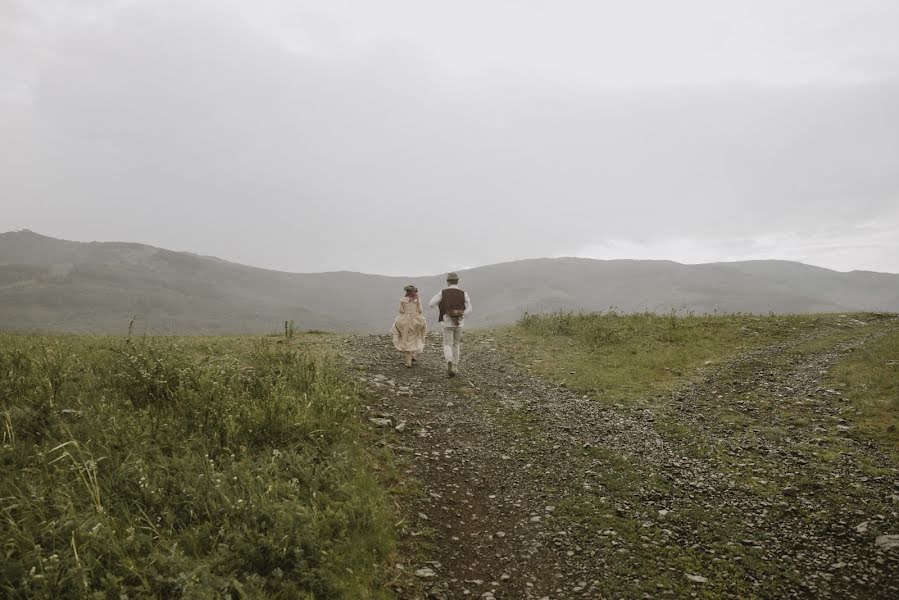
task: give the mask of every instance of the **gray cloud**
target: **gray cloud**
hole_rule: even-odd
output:
[[[808,73],[825,76],[782,81],[801,65],[800,52],[785,55],[792,66],[766,82],[745,67],[734,80],[707,64],[704,78],[685,68],[682,83],[607,85],[589,76],[589,41],[580,40],[579,55],[554,78],[520,66],[530,64],[526,50],[489,53],[482,31],[474,31],[473,44],[496,58],[477,70],[469,47],[454,62],[445,29],[430,46],[414,23],[389,25],[343,6],[240,3],[124,2],[93,4],[89,11],[14,8],[1,35],[28,60],[0,69],[0,200],[0,230],[21,226],[74,239],[125,239],[206,253],[261,266],[303,271],[346,269],[414,275],[517,258],[587,252],[592,248],[664,248],[676,239],[713,249],[705,260],[740,258],[722,240],[782,240],[785,257],[806,239],[809,262],[827,263],[829,254],[813,250],[822,236],[839,246],[858,244],[865,223],[899,228],[899,73],[896,50],[877,34],[888,4],[876,3],[845,18],[844,3],[822,4],[808,39],[833,34],[836,48],[807,56]],[[875,250],[858,253],[858,266],[899,271],[894,247],[875,236]],[[719,45],[739,44],[745,33],[712,20],[707,37]],[[636,57],[632,71],[650,79],[645,57]],[[519,15],[510,7],[506,13],[489,12],[487,20]],[[421,15],[407,4],[397,15]],[[830,264],[843,268],[853,264],[846,257]],[[781,25],[798,28],[794,14]],[[758,252],[748,241],[742,256]]]

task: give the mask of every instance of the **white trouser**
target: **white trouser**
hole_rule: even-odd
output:
[[[447,362],[452,361],[457,367],[460,360],[460,346],[462,335],[462,327],[443,327],[443,345],[444,357]]]

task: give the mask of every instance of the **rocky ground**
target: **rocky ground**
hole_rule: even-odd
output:
[[[398,565],[398,598],[529,598],[778,597],[899,598],[899,469],[891,457],[853,432],[852,409],[838,391],[820,385],[825,370],[842,356],[870,341],[870,332],[834,344],[811,349],[808,339],[752,351],[705,371],[670,395],[654,397],[635,407],[586,397],[531,375],[507,361],[489,332],[466,332],[460,376],[447,379],[437,336],[429,336],[427,349],[412,369],[406,369],[387,336],[350,337],[342,351],[368,395],[366,415],[417,490],[397,496],[406,562]]]

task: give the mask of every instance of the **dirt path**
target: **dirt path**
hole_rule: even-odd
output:
[[[369,394],[367,417],[377,421],[402,465],[422,489],[402,500],[406,545],[421,554],[420,563],[403,565],[406,575],[397,595],[402,598],[576,598],[717,596],[899,598],[899,550],[876,546],[878,536],[899,533],[899,474],[895,464],[875,448],[851,437],[851,417],[838,393],[820,388],[820,374],[844,353],[868,340],[863,336],[811,354],[793,354],[789,343],[751,352],[710,371],[694,383],[643,408],[608,407],[523,372],[503,359],[489,333],[466,334],[461,375],[447,380],[436,335],[415,367],[406,370],[386,335],[350,338],[344,352]]]

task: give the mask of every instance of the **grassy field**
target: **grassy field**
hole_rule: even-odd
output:
[[[829,385],[842,391],[847,395],[856,411],[856,420],[859,424],[862,435],[875,439],[889,447],[899,461],[899,330],[884,336],[869,346],[853,353],[848,359],[835,366],[824,381]]]
[[[892,314],[862,314],[685,316],[647,314],[623,315],[614,313],[527,315],[513,327],[502,329],[497,334],[511,359],[540,375],[606,403],[635,409],[651,408],[663,416],[667,409],[663,395],[697,377],[701,368],[714,366],[743,351],[780,342],[795,343],[789,356],[808,354],[885,327],[889,330],[873,343],[852,353],[828,372],[822,382],[848,396],[860,426],[859,434],[878,440],[899,455],[899,332]],[[708,411],[726,426],[732,425],[725,414],[714,415],[718,408],[711,404]],[[676,424],[668,423],[667,435],[690,436],[690,431],[676,431]],[[766,410],[785,410],[779,403],[768,406]],[[665,427],[666,420],[659,420],[659,427]]]
[[[562,314],[529,316],[496,334],[511,360],[578,393],[641,419],[649,419],[663,440],[685,457],[700,460],[714,472],[723,473],[741,493],[771,504],[771,510],[807,523],[838,523],[863,505],[872,514],[892,515],[890,500],[838,482],[845,472],[875,479],[893,476],[899,457],[899,325],[891,315],[697,316],[618,315],[614,314]],[[628,597],[653,596],[657,587],[688,590],[682,572],[696,572],[705,561],[705,573],[725,587],[705,590],[703,597],[720,597],[723,589],[738,590],[744,597],[777,597],[798,575],[740,540],[757,538],[761,531],[737,510],[706,501],[701,493],[674,494],[672,479],[660,476],[661,468],[638,455],[625,455],[599,448],[587,448],[583,457],[571,456],[579,470],[596,470],[593,496],[574,486],[555,514],[572,529],[614,552],[627,546],[630,560],[613,565],[604,575],[607,591]],[[820,401],[813,406],[837,406],[835,414],[810,414],[811,399],[783,397],[791,381],[766,387],[771,373],[787,373],[814,354],[876,332],[880,336],[847,355],[826,372],[815,371],[808,377],[821,377]],[[707,387],[715,393],[689,396],[690,410],[685,411],[675,392],[691,382],[702,382],[720,364],[744,351],[782,342],[790,345],[785,351],[750,358]],[[668,530],[690,542],[647,540],[646,523],[666,501],[676,502],[678,508],[660,519]],[[876,453],[847,451],[846,437],[861,441],[860,448],[873,440],[897,457],[893,467]],[[558,493],[571,483],[560,480]]]
[[[168,598],[384,598],[395,543],[390,509],[360,437],[356,392],[318,345],[322,336],[189,338],[131,338],[0,335],[0,462],[0,538],[3,544],[0,596],[12,598],[117,598],[154,596]]]
[[[536,373],[564,383],[570,387],[604,401],[626,404],[647,402],[655,394],[668,391],[691,376],[697,368],[721,362],[743,350],[783,341],[792,340],[830,328],[835,336],[846,330],[855,331],[866,315],[740,315],[704,316],[647,313],[626,315],[610,312],[583,314],[565,313],[524,316],[515,326],[499,330],[498,337],[513,359]]]
[[[388,457],[374,456],[359,419],[360,393],[327,351],[334,337],[288,331],[283,336],[114,338],[110,337],[0,335],[0,539],[4,543],[0,575],[0,596],[14,598],[388,598],[397,555],[392,504],[384,490],[397,482]],[[723,316],[625,315],[607,314],[526,316],[516,326],[495,332],[500,344],[515,361],[578,392],[628,412],[652,411],[655,427],[667,441],[729,473],[740,488],[766,499],[793,485],[805,494],[804,477],[832,470],[832,462],[841,460],[840,432],[820,433],[814,446],[795,445],[807,462],[799,480],[767,454],[767,440],[783,439],[791,427],[802,427],[808,407],[762,396],[752,398],[761,410],[754,421],[713,398],[698,411],[704,416],[702,432],[682,420],[666,394],[744,350],[780,342],[794,344],[777,362],[746,365],[739,378],[752,379],[759,370],[789,369],[792,354],[805,355],[888,326],[889,331],[824,374],[824,383],[849,400],[857,427],[846,435],[875,439],[899,455],[899,328],[884,315]],[[639,458],[590,447],[576,460],[598,468],[596,493],[565,494],[556,514],[576,522],[592,543],[614,551],[625,541],[633,553],[604,574],[609,590],[626,589],[635,573],[646,575],[639,592],[653,593],[657,586],[686,586],[681,572],[694,572],[707,556],[689,544],[646,542],[643,515],[654,515],[675,484]],[[733,540],[752,536],[738,516],[698,500],[685,499],[664,519],[669,530],[717,553],[720,578],[750,596],[771,597],[789,575],[752,548],[735,548]],[[824,498],[833,507],[869,500],[847,494]],[[874,477],[882,476],[882,466],[859,464]],[[676,577],[655,570],[661,562],[676,569]],[[771,588],[738,587],[755,578]],[[559,481],[557,492],[580,481]]]

